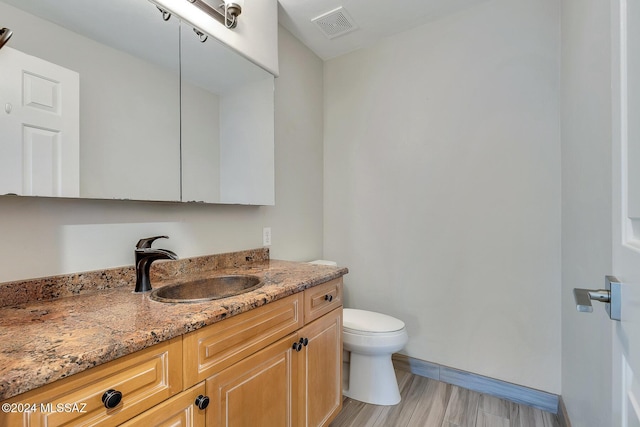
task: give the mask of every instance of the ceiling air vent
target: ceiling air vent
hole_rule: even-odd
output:
[[[343,7],[339,7],[335,9],[319,16],[311,20],[313,22],[317,25],[324,35],[330,39],[332,39],[355,30],[358,28],[352,19]]]

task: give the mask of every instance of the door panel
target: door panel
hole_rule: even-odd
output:
[[[0,105],[4,111],[0,111],[0,194],[13,193],[23,195],[79,197],[79,75],[75,72],[5,46],[0,53]]]
[[[622,283],[622,320],[614,323],[613,346],[613,388],[614,426],[640,427],[640,263],[640,122],[638,118],[640,114],[640,3],[636,0],[615,0],[613,4],[613,104],[613,189],[612,193],[613,209],[613,272]]]
[[[297,381],[297,356],[291,348],[297,334],[293,334],[283,339],[212,376],[206,380],[206,394],[212,399],[206,412],[207,426],[228,427],[294,427],[294,394]]]
[[[56,196],[60,195],[61,184],[60,180],[61,174],[60,167],[62,163],[60,141],[60,132],[23,125],[23,194],[27,195]]]
[[[299,331],[299,335],[305,344],[299,367],[300,386],[298,406],[299,426],[314,427],[327,426],[340,411],[342,407],[342,306],[309,324]]]
[[[205,386],[203,382],[179,394],[144,412],[138,416],[121,425],[123,427],[205,427],[205,410],[198,407],[196,401],[197,397],[205,395]]]

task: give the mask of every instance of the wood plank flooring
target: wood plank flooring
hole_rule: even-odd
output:
[[[396,371],[402,399],[401,404],[394,406],[386,406],[370,405],[347,398],[343,402],[343,409],[329,427],[560,427],[556,415],[536,409],[416,375],[400,370]]]

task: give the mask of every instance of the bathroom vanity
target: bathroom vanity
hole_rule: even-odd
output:
[[[265,283],[262,287],[242,295],[196,304],[163,303],[150,300],[148,293],[134,294],[129,284],[48,301],[32,301],[0,309],[0,397],[3,403],[0,426],[89,425],[156,425],[168,422],[172,425],[222,426],[227,425],[326,426],[341,409],[342,323],[342,278],[347,269],[275,260],[254,260],[265,253],[233,253],[228,261],[214,257],[159,263],[152,284],[159,287],[189,278],[225,274],[250,274],[259,276]]]

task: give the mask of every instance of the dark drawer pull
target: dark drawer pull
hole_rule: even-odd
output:
[[[324,298],[325,300],[326,301],[331,302],[333,300],[333,296],[329,294],[327,294],[327,296],[326,294]]]
[[[115,408],[121,402],[122,396],[121,392],[114,389],[109,389],[104,393],[102,397],[102,401],[106,409],[110,409]]]

